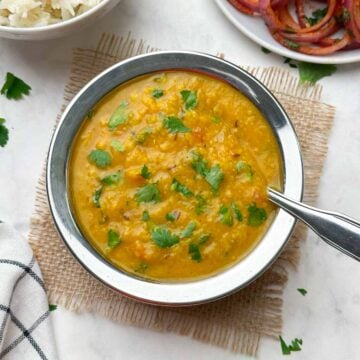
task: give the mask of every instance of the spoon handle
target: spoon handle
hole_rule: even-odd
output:
[[[268,192],[270,200],[289,213],[306,224],[318,235],[329,244],[346,254],[360,261],[360,223],[344,215],[338,213],[325,211],[312,207],[290,199],[286,197],[282,194],[274,190],[269,188]]]

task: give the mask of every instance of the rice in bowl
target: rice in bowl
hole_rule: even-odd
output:
[[[83,13],[99,4],[103,0],[0,0],[0,26],[8,26],[20,28],[29,27],[39,27],[53,24],[70,19]]]

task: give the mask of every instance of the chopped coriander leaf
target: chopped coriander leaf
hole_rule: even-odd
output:
[[[53,304],[49,304],[49,311],[52,312],[50,311],[55,311],[57,309],[57,305]]]
[[[219,124],[221,122],[221,118],[220,117],[215,115],[216,116],[212,116],[211,119],[211,121],[216,124]]]
[[[298,66],[297,65],[293,63],[289,63],[289,66],[292,68],[298,68]]]
[[[184,103],[185,110],[190,110],[194,109],[197,105],[198,104],[197,95],[196,91],[186,90],[182,90],[180,93],[183,101]]]
[[[157,99],[163,96],[164,95],[164,91],[160,89],[154,89],[152,92],[152,96],[156,99]]]
[[[304,297],[307,293],[307,290],[303,288],[298,288],[297,291],[298,289],[299,293],[303,295]]]
[[[113,249],[121,243],[120,235],[119,234],[116,230],[110,229],[109,228],[107,237],[108,241],[108,247],[111,249]]]
[[[9,132],[7,128],[4,124],[5,123],[5,119],[4,118],[0,118],[0,146],[3,147],[7,144],[9,137]]]
[[[198,245],[194,243],[190,243],[189,246],[188,251],[191,256],[191,259],[195,261],[200,262],[202,257],[201,256],[200,250]]]
[[[197,226],[195,222],[190,222],[185,229],[181,232],[180,237],[181,238],[183,238],[190,237],[196,228]]]
[[[150,220],[150,215],[148,211],[149,210],[144,210],[142,214],[142,220],[146,222]]]
[[[250,181],[253,179],[253,171],[251,166],[243,161],[238,161],[235,167],[238,174],[243,173],[245,174],[247,179]]]
[[[140,262],[138,266],[133,270],[136,272],[142,273],[146,272],[147,268],[148,270],[149,265],[143,262]]]
[[[89,120],[92,119],[95,113],[95,112],[92,108],[87,114],[86,118]]]
[[[166,73],[162,73],[160,74],[155,77],[154,77],[153,81],[157,83],[163,83],[167,81],[167,75]]]
[[[238,221],[242,221],[243,219],[243,218],[242,214],[240,210],[235,202],[232,202],[231,205],[231,207],[234,213],[236,218]]]
[[[198,245],[201,245],[207,242],[209,239],[211,235],[209,234],[204,234],[200,235],[198,243],[200,244]]]
[[[90,162],[95,164],[98,168],[105,168],[111,164],[111,157],[109,153],[107,151],[98,149],[96,150],[92,150],[90,154],[89,153],[89,158]]]
[[[178,243],[180,239],[176,234],[172,234],[169,229],[165,228],[167,227],[161,226],[163,227],[154,227],[151,232],[151,237],[155,244],[162,248],[167,248],[172,246]]]
[[[284,355],[289,355],[291,352],[288,346],[285,342],[281,336],[279,336],[280,343],[283,356]]]
[[[195,211],[197,215],[200,215],[204,213],[207,205],[207,201],[206,200],[202,195],[199,194],[195,197],[197,201],[197,203],[195,207]]]
[[[280,335],[279,337],[282,353],[283,355],[287,355],[291,354],[292,351],[301,351],[301,349],[300,345],[304,344],[303,343],[302,339],[295,338],[295,339],[291,341],[291,345],[287,345],[283,338]]]
[[[220,185],[224,178],[224,175],[220,167],[220,165],[216,164],[218,165],[214,165],[207,173],[205,177],[205,180],[209,183],[212,188],[213,191],[217,191],[219,189]]]
[[[261,51],[266,54],[268,54],[272,52],[266,48],[262,47],[261,46]]]
[[[103,187],[101,187],[94,191],[92,198],[92,201],[95,206],[95,207],[100,208],[100,197],[102,193],[103,189]]]
[[[117,171],[116,173],[105,176],[101,181],[103,184],[107,185],[111,185],[118,184],[122,177],[122,173],[121,171]]]
[[[329,76],[336,72],[337,69],[335,65],[325,64],[315,64],[311,63],[299,62],[298,66],[299,68],[300,82],[301,84],[305,84],[314,85],[316,82],[324,77]]]
[[[152,175],[147,166],[144,164],[141,170],[141,176],[146,179],[150,179],[151,175]]]
[[[6,75],[6,80],[0,92],[1,94],[6,96],[9,99],[19,100],[20,99],[25,95],[29,95],[31,88],[31,87],[22,80],[13,74],[9,72]]]
[[[177,117],[173,116],[170,116],[163,119],[163,125],[169,132],[170,133],[184,133],[191,132],[191,129],[185,126],[182,120]]]
[[[284,39],[285,45],[286,46],[291,49],[294,49],[295,50],[299,48],[300,46],[301,45],[293,41],[286,39]]]
[[[144,203],[151,202],[156,202],[154,203],[160,202],[160,192],[157,186],[157,184],[148,184],[138,189],[135,195],[137,203],[146,202]]]
[[[226,225],[230,227],[233,226],[234,222],[233,217],[229,208],[223,205],[222,205],[219,211],[220,219],[221,222]]]
[[[309,17],[305,16],[305,20],[307,21],[310,26],[313,26],[323,19],[327,13],[328,9],[327,7],[324,8],[315,10],[314,12],[313,10],[311,17]]]
[[[205,177],[208,171],[207,165],[207,161],[203,159],[202,155],[195,151],[192,151],[191,156],[192,154],[192,159],[191,164],[194,170],[195,170],[201,175]]]
[[[172,221],[174,221],[178,219],[180,215],[180,212],[178,211],[172,211],[174,212],[170,212],[165,215],[166,220],[174,222]]]
[[[349,10],[344,6],[343,5],[341,11],[340,15],[336,16],[335,17],[336,20],[338,24],[342,25],[346,25],[350,20],[351,17],[350,14]]]
[[[127,108],[128,104],[126,101],[122,101],[110,118],[108,123],[108,127],[112,130],[124,123],[125,123],[128,118]]]
[[[117,140],[112,140],[110,144],[112,148],[118,152],[124,152],[125,149],[124,144]]]
[[[148,127],[147,127],[143,129],[136,135],[136,143],[141,144],[143,144],[147,139],[152,132],[152,128]]]
[[[253,226],[258,226],[262,224],[266,221],[267,217],[266,211],[262,208],[258,208],[255,204],[248,206],[248,225]]]
[[[188,188],[184,185],[180,183],[177,179],[174,178],[171,185],[171,189],[174,191],[178,192],[182,194],[186,197],[191,197],[193,196],[193,192]]]

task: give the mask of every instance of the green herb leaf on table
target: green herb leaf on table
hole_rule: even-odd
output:
[[[124,144],[121,142],[117,140],[112,140],[110,144],[112,148],[118,152],[124,152],[125,150]]]
[[[164,91],[160,89],[154,89],[152,92],[152,96],[156,99],[157,99],[163,96],[164,95]]]
[[[150,179],[152,174],[151,173],[148,168],[147,165],[144,164],[141,170],[141,176],[146,179]]]
[[[25,95],[29,95],[31,88],[31,87],[22,80],[13,74],[9,72],[6,75],[6,79],[4,84],[0,91],[1,94],[6,96],[9,99],[19,100],[20,99]]]
[[[169,229],[163,226],[159,227],[156,227],[152,229],[151,233],[151,237],[155,244],[162,248],[166,248],[171,247],[179,242],[180,240],[179,236],[175,234],[171,233]]]
[[[120,170],[116,172],[116,173],[105,176],[101,181],[103,184],[108,185],[113,185],[118,184],[122,177],[122,173]]]
[[[267,216],[266,212],[263,208],[259,208],[255,205],[257,204],[253,204],[248,207],[248,225],[253,226],[259,226],[265,222],[267,218]]]
[[[326,13],[327,13],[328,9],[326,6],[325,8],[314,10],[316,11],[313,11],[311,17],[305,16],[305,20],[307,21],[310,26],[314,26],[316,24],[325,17]]]
[[[184,133],[191,132],[191,129],[185,126],[185,125],[182,120],[177,117],[173,116],[170,116],[163,119],[163,125],[169,132],[170,133]]]
[[[146,222],[150,220],[150,215],[148,211],[149,210],[144,210],[142,214],[142,220]]]
[[[297,291],[304,296],[307,294],[307,290],[303,288],[298,288]]]
[[[301,346],[303,343],[302,339],[294,338],[296,339],[292,340],[290,345],[287,344],[282,337],[283,336],[279,336],[280,344],[283,356],[284,355],[290,355],[292,351],[293,352],[297,351],[301,351]]]
[[[234,222],[234,221],[233,217],[229,208],[224,205],[223,204],[220,208],[219,213],[220,217],[220,221],[224,224],[230,227],[233,226]]]
[[[98,149],[96,150],[92,150],[90,154],[89,153],[89,158],[90,162],[96,165],[97,167],[102,169],[105,168],[111,164],[111,157],[109,153],[107,151]]]
[[[235,202],[232,202],[231,205],[231,207],[234,213],[236,218],[238,221],[242,221],[243,220],[243,216],[239,208]]]
[[[110,249],[114,249],[116,247],[121,243],[121,239],[119,234],[116,230],[110,229],[109,228],[107,237],[108,241],[108,246]]]
[[[58,306],[55,304],[49,304],[49,311],[51,312],[56,310]]]
[[[120,125],[125,123],[127,121],[128,117],[127,108],[128,104],[127,101],[122,101],[110,118],[108,123],[108,127],[112,130],[113,130]]]
[[[261,51],[266,54],[268,54],[272,52],[266,48],[262,47],[261,46]]]
[[[0,146],[3,147],[7,144],[9,137],[9,132],[7,128],[4,124],[5,123],[5,119],[4,118],[0,118]]]
[[[194,195],[192,191],[187,187],[179,182],[176,178],[174,178],[171,185],[171,189],[174,191],[178,192],[182,194],[186,197],[191,197]]]
[[[200,262],[202,258],[199,247],[198,245],[194,243],[190,243],[189,246],[188,251],[191,256],[191,259],[197,262]]]
[[[160,192],[157,186],[157,184],[148,184],[138,189],[135,195],[136,201],[139,203],[143,202],[145,203],[152,202],[156,202],[154,203],[160,202],[161,196],[160,197]]]
[[[300,83],[305,84],[314,85],[316,82],[324,77],[329,76],[336,72],[337,69],[335,65],[325,64],[316,64],[303,62],[299,62],[298,67],[299,67]]]
[[[182,90],[180,93],[183,101],[184,103],[185,110],[190,110],[194,109],[197,105],[198,104],[197,95],[196,91],[186,90]]]
[[[95,206],[95,207],[99,208],[101,207],[100,204],[100,197],[102,193],[103,189],[103,187],[101,187],[94,191],[92,198],[92,201]]]
[[[180,237],[183,238],[190,237],[196,229],[197,225],[195,222],[190,222],[186,227],[180,234]]]

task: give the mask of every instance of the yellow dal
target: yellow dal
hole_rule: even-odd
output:
[[[247,255],[262,237],[275,215],[275,208],[267,201],[266,190],[267,185],[281,188],[281,163],[278,146],[271,129],[260,112],[248,98],[229,85],[219,80],[197,73],[177,71],[140,77],[117,88],[101,100],[85,120],[73,145],[70,161],[69,182],[73,210],[82,233],[102,255],[116,266],[131,273],[155,279],[170,280],[192,279],[207,276],[225,268]],[[224,177],[216,192],[210,185],[192,166],[195,153],[200,154],[207,163],[208,169],[219,165]],[[137,191],[148,184],[155,184],[160,193],[160,202],[138,202],[136,195]],[[160,247],[152,238],[152,231],[159,228],[166,229],[180,241],[170,247]],[[164,118],[175,115],[191,131],[184,133],[171,133],[164,126]],[[268,219],[258,226],[249,226],[249,209],[252,205],[265,210]],[[95,149],[107,151],[111,158],[111,164],[100,169],[88,156]],[[120,104],[125,104],[126,121],[113,129],[108,127],[109,120]],[[196,106],[186,111],[181,91],[190,90],[196,94]],[[111,185],[102,184],[101,179],[118,171],[121,175],[121,181]],[[174,178],[192,192],[192,197],[173,190],[172,183]],[[232,218],[232,225],[225,223],[219,211],[222,206],[226,207]],[[108,243],[109,231],[114,232],[121,242],[112,249]],[[190,236],[181,238],[180,233],[191,223],[195,223],[196,228]],[[124,146],[123,152],[114,149],[111,144],[115,139]],[[140,173],[145,164],[152,176],[146,180]],[[243,218],[240,222],[231,206],[232,202],[236,204]],[[94,203],[94,192],[101,189],[98,207]],[[203,213],[199,214],[199,194],[207,204],[202,206]],[[177,219],[173,221],[166,220],[166,214],[175,212]],[[157,98],[153,96],[154,89],[161,89],[164,95]],[[235,168],[240,161],[249,166],[239,169]],[[203,243],[198,242],[205,233],[209,239]],[[150,219],[144,222],[143,216],[144,211],[148,212]]]

